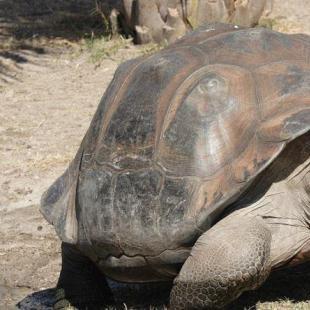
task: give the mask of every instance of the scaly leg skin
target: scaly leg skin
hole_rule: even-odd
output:
[[[89,310],[94,309],[104,309],[106,305],[114,304],[113,296],[104,276],[97,268],[90,259],[85,256],[73,245],[62,243],[62,267],[56,290],[56,302],[53,309],[64,309],[69,306],[72,306],[78,309],[85,309]]]
[[[243,291],[255,289],[261,285],[269,275],[271,267],[270,260],[270,254],[271,234],[261,218],[246,216],[242,217],[231,214],[213,227],[199,238],[193,248],[191,254],[184,264],[179,274],[175,279],[173,288],[170,297],[170,308],[175,310],[180,309],[214,309],[223,307],[238,297]]]

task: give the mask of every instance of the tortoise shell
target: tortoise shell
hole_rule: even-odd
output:
[[[67,242],[91,244],[101,256],[137,255],[154,256],[169,250],[190,247],[202,232],[209,228],[229,204],[237,200],[258,174],[262,173],[276,158],[289,142],[310,130],[310,41],[308,36],[283,34],[265,29],[242,29],[234,25],[214,24],[199,29],[187,35],[174,44],[150,56],[141,57],[121,64],[103,97],[75,158],[65,173],[49,189],[42,197],[41,210],[49,222],[53,224],[61,239]]]

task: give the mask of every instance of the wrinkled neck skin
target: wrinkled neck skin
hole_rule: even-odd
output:
[[[272,267],[275,268],[295,265],[310,260],[310,155],[310,133],[307,133],[289,144],[273,163],[262,175],[258,177],[242,197],[229,208],[229,213],[234,212],[242,216],[252,215],[261,217],[264,221],[272,233],[271,256]]]

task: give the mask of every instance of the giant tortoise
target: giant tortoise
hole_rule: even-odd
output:
[[[41,205],[42,214],[53,225],[62,242],[62,268],[57,287],[64,293],[63,301],[68,300],[79,308],[97,308],[111,302],[111,295],[105,276],[117,281],[139,283],[163,281],[174,281],[169,302],[171,309],[191,309],[220,308],[237,298],[243,291],[255,289],[263,283],[274,268],[291,266],[307,261],[310,256],[310,38],[305,35],[286,35],[266,29],[242,29],[234,25],[213,24],[198,29],[157,53],[128,61],[120,65],[102,99],[74,160],[66,171],[43,195]]]

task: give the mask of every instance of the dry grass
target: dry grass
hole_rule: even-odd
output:
[[[161,49],[167,46],[168,44],[165,42],[164,42],[160,44],[156,43],[151,43],[145,44],[140,47],[140,52],[141,50],[142,55],[149,55],[155,53]]]
[[[132,44],[132,40],[131,39],[127,39],[121,36],[117,38],[111,40],[107,37],[105,36],[101,36],[103,37],[92,37],[88,39],[85,39],[85,45],[87,49],[90,53],[92,62],[96,63],[106,58],[112,58],[117,54],[120,49],[126,49],[130,48]]]
[[[261,310],[277,310],[281,309],[290,310],[309,310],[310,308],[310,303],[306,302],[300,302],[296,303],[292,301],[288,300],[284,300],[280,301],[265,303],[259,303],[256,305],[256,309]]]
[[[121,36],[111,39],[110,40],[109,36],[94,37],[84,39],[84,47],[90,54],[90,58],[93,63],[99,63],[103,60],[108,58],[118,62],[119,63],[127,59],[128,59],[128,54],[132,53],[133,57],[136,57],[142,55],[150,55],[154,53],[167,46],[167,43],[158,44],[156,43],[150,43],[138,46],[133,45],[132,39],[127,39]],[[123,53],[124,57],[120,57]]]
[[[258,26],[268,28],[277,31],[285,33],[289,33],[293,31],[294,29],[298,27],[298,25],[296,22],[285,19],[287,18],[280,17],[276,17],[278,18],[261,18],[259,22]]]

